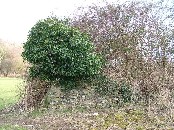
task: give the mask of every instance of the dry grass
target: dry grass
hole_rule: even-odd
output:
[[[145,130],[173,130],[174,128],[173,121],[174,123],[174,110],[171,106],[170,102],[165,98],[164,99],[165,93],[160,94],[158,100],[150,100],[149,105],[144,105],[146,104],[140,102],[137,104],[131,103],[123,104],[120,106],[110,103],[110,106],[107,105],[106,99],[101,99],[95,95],[91,93],[84,91],[73,91],[67,96],[63,94],[56,88],[52,88],[49,92],[46,99],[48,104],[43,105],[40,109],[36,109],[30,113],[29,111],[21,112],[17,107],[16,111],[3,114],[2,112],[0,115],[0,125],[18,125],[26,128],[29,130],[60,130],[58,129],[67,130],[72,129],[77,130],[81,129],[88,130]],[[105,101],[106,102],[100,102],[99,99]],[[166,92],[166,90],[163,91]]]
[[[86,111],[82,112],[74,109],[74,110],[64,112],[56,111],[42,112],[44,111],[34,111],[31,113],[26,113],[23,115],[12,115],[8,116],[5,118],[1,116],[1,120],[0,124],[9,124],[13,125],[18,124],[16,125],[22,126],[26,128],[36,130],[36,129],[51,130],[56,130],[60,129],[65,130],[70,129],[79,130],[77,129],[92,130],[145,130],[173,130],[174,128],[173,124],[174,118],[170,118],[166,115],[167,116],[161,115],[157,115],[153,113],[149,113],[142,107],[136,106],[125,106],[125,107],[118,109],[98,109],[90,111]]]

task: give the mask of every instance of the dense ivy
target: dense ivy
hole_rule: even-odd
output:
[[[94,48],[87,34],[81,32],[77,29],[68,25],[66,22],[58,20],[57,18],[49,18],[42,20],[38,21],[31,29],[28,36],[27,42],[23,45],[24,50],[22,54],[23,58],[28,61],[31,65],[29,73],[31,77],[38,78],[50,81],[56,81],[61,80],[61,82],[67,79],[70,81],[92,76],[100,73],[102,66],[102,59],[99,55],[94,52]]]
[[[106,76],[102,75],[98,75],[100,76],[96,76],[94,80],[95,92],[100,94],[102,96],[108,96],[114,98],[118,98],[119,100],[117,101],[123,101],[124,103],[129,102],[132,100],[132,90],[130,85],[125,82],[119,83],[114,80],[111,79]]]

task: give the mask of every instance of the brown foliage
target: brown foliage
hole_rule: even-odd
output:
[[[165,18],[169,18],[171,16],[163,18],[158,12],[167,10],[159,5],[142,3],[134,2],[130,3],[126,3],[121,5],[107,4],[104,6],[91,6],[88,8],[77,10],[84,13],[76,13],[74,17],[71,21],[71,25],[80,29],[81,31],[86,32],[90,35],[93,42],[96,48],[97,52],[101,53],[106,60],[106,64],[103,72],[110,78],[115,80],[119,82],[123,81],[130,84],[132,88],[134,94],[139,94],[145,99],[146,103],[149,103],[149,99],[156,96],[163,95],[164,90],[169,93],[163,97],[168,99],[166,100],[171,100],[171,96],[173,89],[174,70],[173,69],[173,52],[172,48],[173,34],[172,28],[170,26],[166,26],[165,22]],[[27,103],[31,101],[34,107],[35,101],[39,104],[47,91],[47,83],[41,84],[44,82],[35,80],[28,84],[27,95],[31,95],[31,97],[27,98]],[[39,91],[38,92],[42,94],[36,95],[33,92],[33,88],[36,89],[40,86]],[[39,96],[39,100],[37,101],[37,96]]]
[[[28,78],[28,81],[27,81],[24,89],[25,91],[23,95],[24,95],[22,102],[21,102],[23,106],[23,109],[28,110],[33,110],[39,107],[42,103],[42,102],[51,86],[50,85],[50,84],[44,81],[38,80],[39,79],[35,79],[29,80]]]
[[[131,84],[135,92],[140,93],[147,99],[150,95],[154,95],[154,93],[159,93],[162,88],[166,88],[172,90],[173,82],[173,76],[172,45],[172,28],[164,24],[165,18],[169,18],[171,16],[166,17],[162,19],[161,15],[157,12],[163,11],[167,11],[168,8],[160,6],[161,3],[156,4],[158,5],[143,3],[134,2],[130,3],[126,3],[121,5],[107,4],[104,6],[97,6],[95,5],[78,11],[84,13],[74,16],[72,21],[72,25],[89,34],[92,38],[93,42],[96,47],[96,51],[101,52],[106,59],[107,63],[103,72],[110,77],[119,81],[125,81]]]

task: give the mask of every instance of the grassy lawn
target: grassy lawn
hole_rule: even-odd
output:
[[[0,109],[4,108],[4,107],[9,105],[12,104],[13,104],[18,100],[19,96],[18,96],[20,84],[22,83],[22,79],[16,78],[0,78]]]
[[[2,125],[1,127],[0,125],[0,130],[26,130],[26,129],[19,126],[7,125]]]

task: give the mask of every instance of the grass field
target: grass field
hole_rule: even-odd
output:
[[[16,78],[0,78],[0,109],[5,108],[3,107],[7,106],[11,104],[13,104],[18,101],[19,95],[18,95],[19,93],[19,89],[22,82],[22,79]]]

